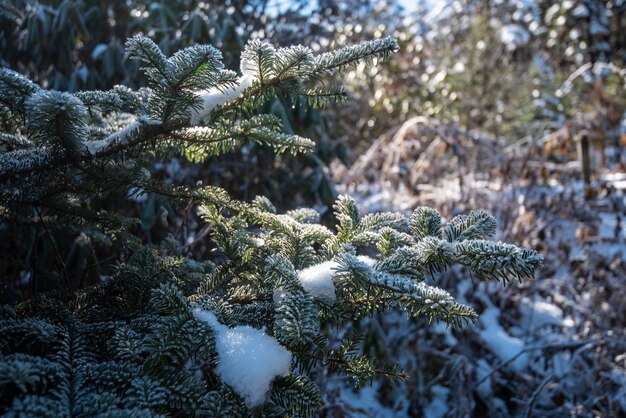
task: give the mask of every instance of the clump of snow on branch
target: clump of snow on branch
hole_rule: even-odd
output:
[[[106,138],[101,140],[89,141],[85,143],[88,150],[91,155],[94,155],[98,152],[104,149],[111,144],[123,139],[127,137],[129,133],[137,129],[140,125],[136,120],[123,129],[112,134]]]
[[[215,331],[216,349],[218,357],[216,371],[222,382],[229,385],[245,402],[248,408],[253,408],[265,403],[273,381],[275,377],[289,375],[292,357],[291,353],[279,344],[277,340],[250,326],[238,326],[230,328],[220,323],[212,312],[196,308],[193,312],[194,317],[198,320],[207,324]]]
[[[191,119],[190,120],[191,125],[197,125],[213,111],[216,107],[221,106],[230,101],[237,99],[245,89],[249,87],[254,80],[252,76],[248,74],[244,74],[236,83],[233,87],[222,89],[216,87],[200,92],[198,95],[202,102],[201,108],[197,109],[191,109],[190,112]]]
[[[327,261],[322,263],[311,266],[298,272],[298,278],[305,291],[309,293],[315,298],[328,303],[331,304],[335,302],[336,298],[335,288],[332,279],[333,272],[339,267],[337,263],[333,261]]]
[[[190,112],[191,119],[190,120],[191,125],[197,125],[211,113],[216,107],[221,106],[230,101],[237,99],[242,93],[246,89],[250,86],[256,78],[254,69],[258,65],[242,59],[240,66],[242,76],[236,82],[234,86],[226,89],[216,87],[200,92],[198,95],[202,102],[202,107],[199,109],[191,109]]]
[[[365,264],[369,267],[373,267],[376,263],[377,261],[369,256],[361,255],[362,256],[357,256],[357,259]]]
[[[298,278],[305,291],[309,293],[315,298],[330,304],[334,303],[336,299],[335,287],[332,279],[334,273],[339,267],[338,263],[334,261],[327,261],[306,268],[298,272]],[[377,261],[367,256],[358,256],[357,258],[371,268]]]
[[[128,125],[124,128],[116,132],[101,140],[88,141],[84,143],[90,155],[95,155],[109,146],[113,144],[127,144],[129,136],[143,125],[159,126],[162,122],[157,119],[150,120],[144,117],[140,117]]]

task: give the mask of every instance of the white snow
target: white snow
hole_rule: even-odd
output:
[[[291,353],[278,343],[277,340],[250,326],[238,326],[230,328],[220,323],[212,312],[196,308],[193,312],[194,317],[210,326],[216,332],[216,348],[218,357],[216,371],[222,382],[229,385],[245,402],[249,409],[261,405],[265,402],[271,387],[272,382],[275,377],[289,375],[292,357]]]
[[[134,202],[138,203],[142,203],[148,200],[148,194],[146,193],[144,189],[137,187],[131,187],[127,192],[127,199]]]
[[[590,26],[589,29],[590,34],[594,36],[601,35],[608,35],[609,33],[609,29],[604,25],[596,21],[593,21]]]
[[[91,155],[93,155],[109,146],[111,144],[119,140],[122,141],[126,138],[129,133],[135,130],[140,126],[139,122],[135,121],[124,128],[110,135],[106,139],[84,142],[87,148]]]
[[[450,347],[454,347],[458,344],[458,340],[453,336],[452,331],[452,327],[447,326],[447,324],[443,322],[438,322],[430,326],[434,333],[444,336],[445,344]]]
[[[213,88],[203,91],[198,94],[202,101],[202,108],[198,110],[196,109],[190,109],[191,125],[197,125],[212,112],[215,108],[238,98],[244,90],[250,86],[254,80],[252,76],[248,74],[245,74],[239,78],[235,86],[225,89]]]
[[[486,379],[477,387],[477,391],[484,397],[490,396],[492,392],[491,381],[488,377],[493,371],[493,370],[487,361],[483,359],[479,359],[477,362],[475,372],[476,370],[476,382],[483,381],[481,380]]]
[[[309,293],[315,298],[330,304],[334,303],[336,299],[335,288],[332,279],[333,272],[339,265],[333,261],[327,261],[322,263],[308,267],[298,272],[298,277],[305,291]]]
[[[533,301],[527,298],[523,298],[522,303],[520,307],[520,311],[524,318],[523,324],[528,324],[530,328],[539,328],[548,325],[564,326],[566,323],[563,318],[563,311],[557,306],[548,302],[540,300]]]
[[[480,317],[484,329],[480,331],[480,337],[487,345],[491,351],[499,357],[501,361],[508,361],[518,354],[520,355],[510,363],[511,367],[518,371],[525,369],[528,363],[528,356],[525,354],[520,354],[524,348],[523,341],[508,334],[498,323],[499,310],[495,307],[491,306],[486,309]]]
[[[201,308],[195,308],[192,313],[194,317],[198,320],[207,324],[217,332],[221,331],[223,326],[225,328],[227,327],[220,323],[214,313],[200,309]]]
[[[357,256],[357,259],[365,264],[369,267],[373,267],[377,262],[378,261],[368,256],[362,255],[359,256]]]
[[[501,40],[504,45],[511,51],[516,49],[521,46],[526,45],[530,39],[530,35],[528,31],[521,26],[515,24],[511,24],[502,27],[500,31]]]
[[[334,271],[338,268],[338,264],[334,261],[327,261],[322,263],[311,266],[299,271],[298,276],[299,280],[305,291],[309,293],[315,298],[330,304],[334,303],[336,299],[335,289],[332,278]],[[369,267],[373,267],[378,261],[366,255],[361,255],[356,258],[365,264]],[[273,295],[276,302],[277,295]]]
[[[571,353],[566,351],[567,352],[561,352],[555,353],[552,357],[552,368],[554,371],[555,377],[560,378],[558,379],[565,377],[567,374],[572,372],[571,361]]]
[[[143,124],[156,126],[162,123],[159,119],[149,120],[143,118],[134,121],[121,130],[117,131],[105,138],[101,140],[87,141],[84,143],[91,155],[95,155],[113,143],[118,143],[123,144],[127,143],[129,134],[139,128]]]
[[[323,396],[325,405],[331,405],[336,404],[341,406],[339,410],[341,415],[353,418],[368,418],[372,417],[381,418],[400,418],[409,417],[408,410],[409,404],[409,400],[404,392],[404,388],[400,385],[394,389],[397,396],[394,396],[392,405],[382,404],[379,399],[381,380],[374,380],[371,385],[364,386],[355,391],[352,387],[344,386],[345,381],[338,379],[332,379],[327,382]]]

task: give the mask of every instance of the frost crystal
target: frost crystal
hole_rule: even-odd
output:
[[[292,355],[273,338],[256,329],[249,326],[238,326],[231,328],[219,323],[216,317],[213,313],[196,308],[193,312],[194,317],[210,326],[216,333],[216,347],[218,358],[216,371],[223,383],[228,384],[245,402],[248,408],[253,408],[264,403],[270,390],[273,379],[277,376],[284,376],[289,374],[291,365]]]

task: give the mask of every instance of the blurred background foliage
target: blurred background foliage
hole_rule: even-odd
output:
[[[505,1],[495,0],[416,1],[326,0],[311,2],[300,0],[168,1],[23,1],[1,2],[0,63],[29,76],[45,87],[69,91],[107,89],[120,82],[135,88],[144,84],[136,64],[124,61],[123,42],[135,33],[147,34],[168,54],[194,43],[210,43],[223,51],[226,65],[237,70],[240,52],[248,37],[266,38],[279,45],[304,44],[322,50],[389,34],[401,41],[401,55],[382,66],[356,68],[349,76],[356,100],[347,106],[321,113],[300,104],[277,100],[266,105],[284,122],[289,131],[310,135],[319,142],[316,156],[279,173],[289,190],[300,192],[298,199],[309,204],[329,204],[335,194],[322,167],[335,157],[347,164],[377,136],[414,115],[430,116],[472,130],[477,128],[497,138],[510,140],[556,128],[583,108],[616,99],[622,107],[623,80],[607,67],[581,74],[579,87],[565,93],[560,87],[581,65],[605,62],[621,67],[626,55],[626,3],[622,0]],[[269,194],[280,185],[273,184],[264,173],[285,166],[285,162],[276,165],[272,156],[263,151],[255,163],[241,168],[234,177],[255,173],[230,189],[245,198],[256,193]],[[287,203],[275,192],[279,205]],[[593,88],[593,82],[603,84],[603,89]],[[299,181],[288,174],[298,172]]]
[[[322,1],[310,6],[307,1],[269,2],[265,0],[207,1],[20,1],[2,2],[0,6],[0,64],[26,75],[44,87],[63,91],[106,90],[119,83],[136,88],[144,85],[145,81],[136,64],[125,60],[123,46],[126,39],[136,33],[145,34],[155,41],[166,55],[192,44],[212,44],[223,52],[225,66],[238,71],[240,52],[249,38],[265,38],[280,46],[302,43],[318,51],[336,36],[336,29],[369,16],[376,2],[358,0],[349,4],[338,1]],[[329,208],[337,195],[323,166],[336,156],[347,163],[345,146],[330,135],[323,113],[303,103],[278,98],[266,104],[262,111],[281,117],[288,133],[294,132],[313,138],[318,144],[316,153],[308,157],[277,159],[270,150],[254,146],[237,155],[208,162],[199,172],[187,166],[182,160],[169,162],[162,166],[181,180],[193,184],[199,181],[224,186],[236,196],[248,200],[259,194],[269,196],[280,207],[293,207],[294,201]],[[372,38],[372,33],[357,39],[350,39],[350,43]]]
[[[465,173],[474,172],[486,152],[473,151],[484,138],[502,147],[527,138],[526,143],[536,147],[546,134],[565,128],[581,115],[601,124],[609,143],[618,145],[623,133],[625,104],[623,63],[626,56],[626,3],[621,0],[506,1],[498,0],[410,1],[382,0],[301,0],[113,1],[109,0],[55,1],[0,1],[0,64],[29,76],[43,87],[71,91],[107,89],[118,83],[137,88],[146,84],[136,64],[124,59],[123,45],[127,37],[140,32],[152,38],[166,54],[196,43],[209,43],[221,50],[227,67],[238,70],[240,53],[248,38],[263,38],[281,46],[303,43],[317,52],[387,35],[397,38],[402,50],[393,59],[376,66],[360,65],[348,73],[346,82],[352,97],[347,103],[322,109],[279,97],[265,104],[262,111],[281,117],[287,131],[309,137],[318,142],[315,152],[307,156],[276,157],[272,151],[255,144],[201,164],[190,164],[182,157],[154,164],[151,175],[182,185],[211,184],[225,187],[233,196],[249,201],[259,194],[269,197],[280,210],[306,205],[316,207],[329,222],[331,204],[336,197],[335,182],[342,182],[341,174],[383,134],[393,132],[414,116],[424,117],[456,132],[460,144],[446,144],[448,164],[465,166]],[[150,194],[131,197],[113,190],[105,202],[92,202],[96,206],[118,206],[141,212],[143,240],[157,243],[169,233],[196,227],[194,214],[187,216],[185,209],[169,207],[158,197]],[[59,231],[60,247],[68,249],[66,264],[81,272],[89,255],[100,251],[78,245],[83,242],[71,233]],[[38,237],[20,244],[16,260],[54,260],[54,248]],[[394,167],[389,173],[370,172],[370,176],[389,176],[410,184],[416,180]],[[563,156],[552,151],[571,147],[566,138],[548,149],[555,161]],[[396,150],[383,150],[379,156]]]

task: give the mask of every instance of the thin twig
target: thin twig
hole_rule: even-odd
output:
[[[492,369],[492,371],[476,382],[470,387],[470,391],[474,390],[499,370],[514,361],[526,352],[537,350],[560,348],[564,349],[571,348],[575,348],[589,344],[594,345],[606,342],[604,338],[598,338],[596,339],[592,339],[580,341],[572,341],[560,343],[548,344],[526,347],[516,354],[507,360],[502,362]]]
[[[535,404],[537,400],[539,395],[548,383],[554,378],[554,374],[549,374],[551,375],[547,376],[532,394],[525,412],[525,418],[530,418]]]

